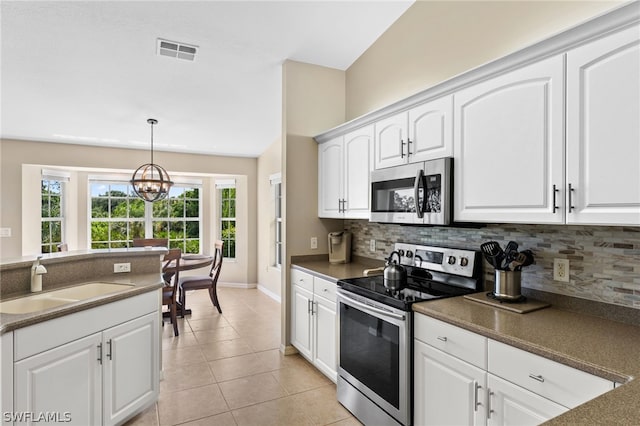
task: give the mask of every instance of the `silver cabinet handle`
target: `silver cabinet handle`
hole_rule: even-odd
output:
[[[556,198],[557,200],[557,193],[559,192],[559,188],[558,190],[555,184],[553,186],[553,194],[552,203],[552,205],[554,215],[559,208],[556,204],[557,204]]]
[[[488,389],[487,396],[487,418],[490,419],[491,419],[491,415],[494,411],[491,406],[491,399],[494,394],[490,389]]]
[[[307,303],[308,305],[308,313],[311,314],[312,312],[311,303],[313,302],[310,300],[309,299]]]
[[[400,142],[401,154],[401,158],[404,158],[405,154],[404,156],[404,147],[405,143],[403,139],[401,139]]]
[[[448,337],[438,336],[437,339],[443,342],[447,342],[448,339],[446,338]]]
[[[530,375],[529,373],[529,378],[533,379],[542,383],[544,382],[544,380],[543,376],[539,375],[535,375],[531,373]]]
[[[107,357],[110,361],[112,358],[112,339],[110,339],[107,341],[108,347]]]
[[[570,182],[568,185],[568,212],[571,213],[574,208],[575,210],[575,207],[573,205],[573,201],[572,197],[574,189],[571,184]]]
[[[482,404],[479,402],[478,393],[479,389],[482,389],[482,385],[481,387],[477,382],[474,381],[475,392],[474,393],[474,411],[476,411],[477,413],[478,407]]]
[[[102,364],[102,343],[100,343],[97,345],[98,355],[97,361],[101,364]]]
[[[410,147],[413,142],[408,138],[407,141],[407,155],[408,157],[412,155],[411,150],[410,152]]]

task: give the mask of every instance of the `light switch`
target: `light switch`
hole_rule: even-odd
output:
[[[0,237],[11,237],[12,235],[12,229],[10,228],[2,227],[4,228],[0,228]]]

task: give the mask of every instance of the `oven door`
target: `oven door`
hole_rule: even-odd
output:
[[[424,183],[422,176],[423,163],[418,163],[371,171],[371,189],[370,222],[418,224],[423,223],[421,207],[424,203],[423,197]]]
[[[339,364],[339,375],[351,385],[403,425],[409,425],[411,418],[411,379],[410,375],[411,349],[410,333],[411,327],[411,312],[404,312],[338,288],[340,337]]]

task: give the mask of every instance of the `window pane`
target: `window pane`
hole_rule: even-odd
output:
[[[47,195],[43,195],[41,201],[41,217],[44,218],[49,218],[50,216],[49,202],[49,198]]]
[[[127,200],[125,199],[112,198],[110,201],[111,215],[112,218],[127,218],[128,216],[127,208],[128,208]]]
[[[61,197],[57,195],[54,195],[50,196],[50,216],[48,217],[62,217],[61,210]]]
[[[186,200],[185,204],[186,208],[185,217],[198,217],[199,215],[199,201],[197,200]]]
[[[170,203],[171,207],[171,217],[177,218],[184,217],[184,200],[180,199],[172,199]]]
[[[199,200],[199,188],[191,188],[186,192],[185,193],[185,198],[197,200]]]
[[[223,199],[222,202],[222,208],[221,217],[226,218],[230,217],[230,201],[228,200]]]
[[[51,246],[47,245],[42,245],[41,248],[41,253],[50,253],[51,251]]]
[[[112,222],[110,225],[110,237],[111,241],[118,241],[127,240],[127,222]]]
[[[153,238],[167,238],[168,236],[168,222],[164,221],[154,221],[153,224]]]
[[[183,253],[184,251],[184,241],[182,240],[170,240],[169,243],[169,248],[176,249],[174,248],[180,249]]]
[[[54,194],[60,196],[61,194],[61,182],[59,181],[51,180],[53,181],[48,181],[48,191],[50,194]]]
[[[92,218],[103,218],[108,217],[109,213],[109,200],[105,198],[92,198]]]
[[[168,217],[168,200],[163,200],[153,203],[153,217],[158,218],[164,218]]]
[[[50,223],[47,221],[45,221],[41,223],[41,242],[46,244],[51,242],[50,233]]]
[[[134,218],[144,218],[145,210],[145,203],[143,200],[139,199],[130,199],[129,206],[129,217]]]
[[[109,248],[109,247],[108,243],[102,242],[93,242],[91,246],[92,249],[104,249]]]
[[[185,234],[184,233],[184,223],[182,222],[169,222],[170,238],[171,239],[184,239]]]
[[[229,217],[235,218],[236,214],[235,207],[235,200],[230,200],[229,203]]]
[[[91,222],[91,238],[92,242],[104,242],[109,241],[109,229],[108,222]],[[93,249],[93,243],[92,246]]]
[[[133,221],[129,223],[129,240],[132,240],[134,238],[144,238],[145,234],[145,225],[144,221]]]
[[[110,248],[126,248],[127,246],[127,242],[125,241],[115,241],[110,243]]]
[[[129,189],[127,188],[131,187],[127,184],[111,184],[110,187],[110,192],[111,196],[116,197],[127,197]]]
[[[186,238],[195,239],[199,238],[199,222],[195,221],[187,221],[186,224],[185,234]]]
[[[184,252],[187,253],[192,253],[196,254],[200,252],[199,241],[200,240],[187,240],[186,243],[186,248]]]
[[[59,221],[52,221],[51,223],[50,221],[51,227],[51,243],[53,243],[57,244],[62,242],[61,229],[61,222]]]

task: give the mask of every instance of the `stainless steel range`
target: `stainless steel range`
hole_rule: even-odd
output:
[[[406,283],[398,290],[393,291],[386,289],[383,276],[355,278],[338,281],[339,322],[340,326],[339,375],[337,386],[338,401],[366,425],[412,425],[412,303],[472,293],[482,291],[480,251],[400,243],[396,243],[394,249],[407,273]]]

